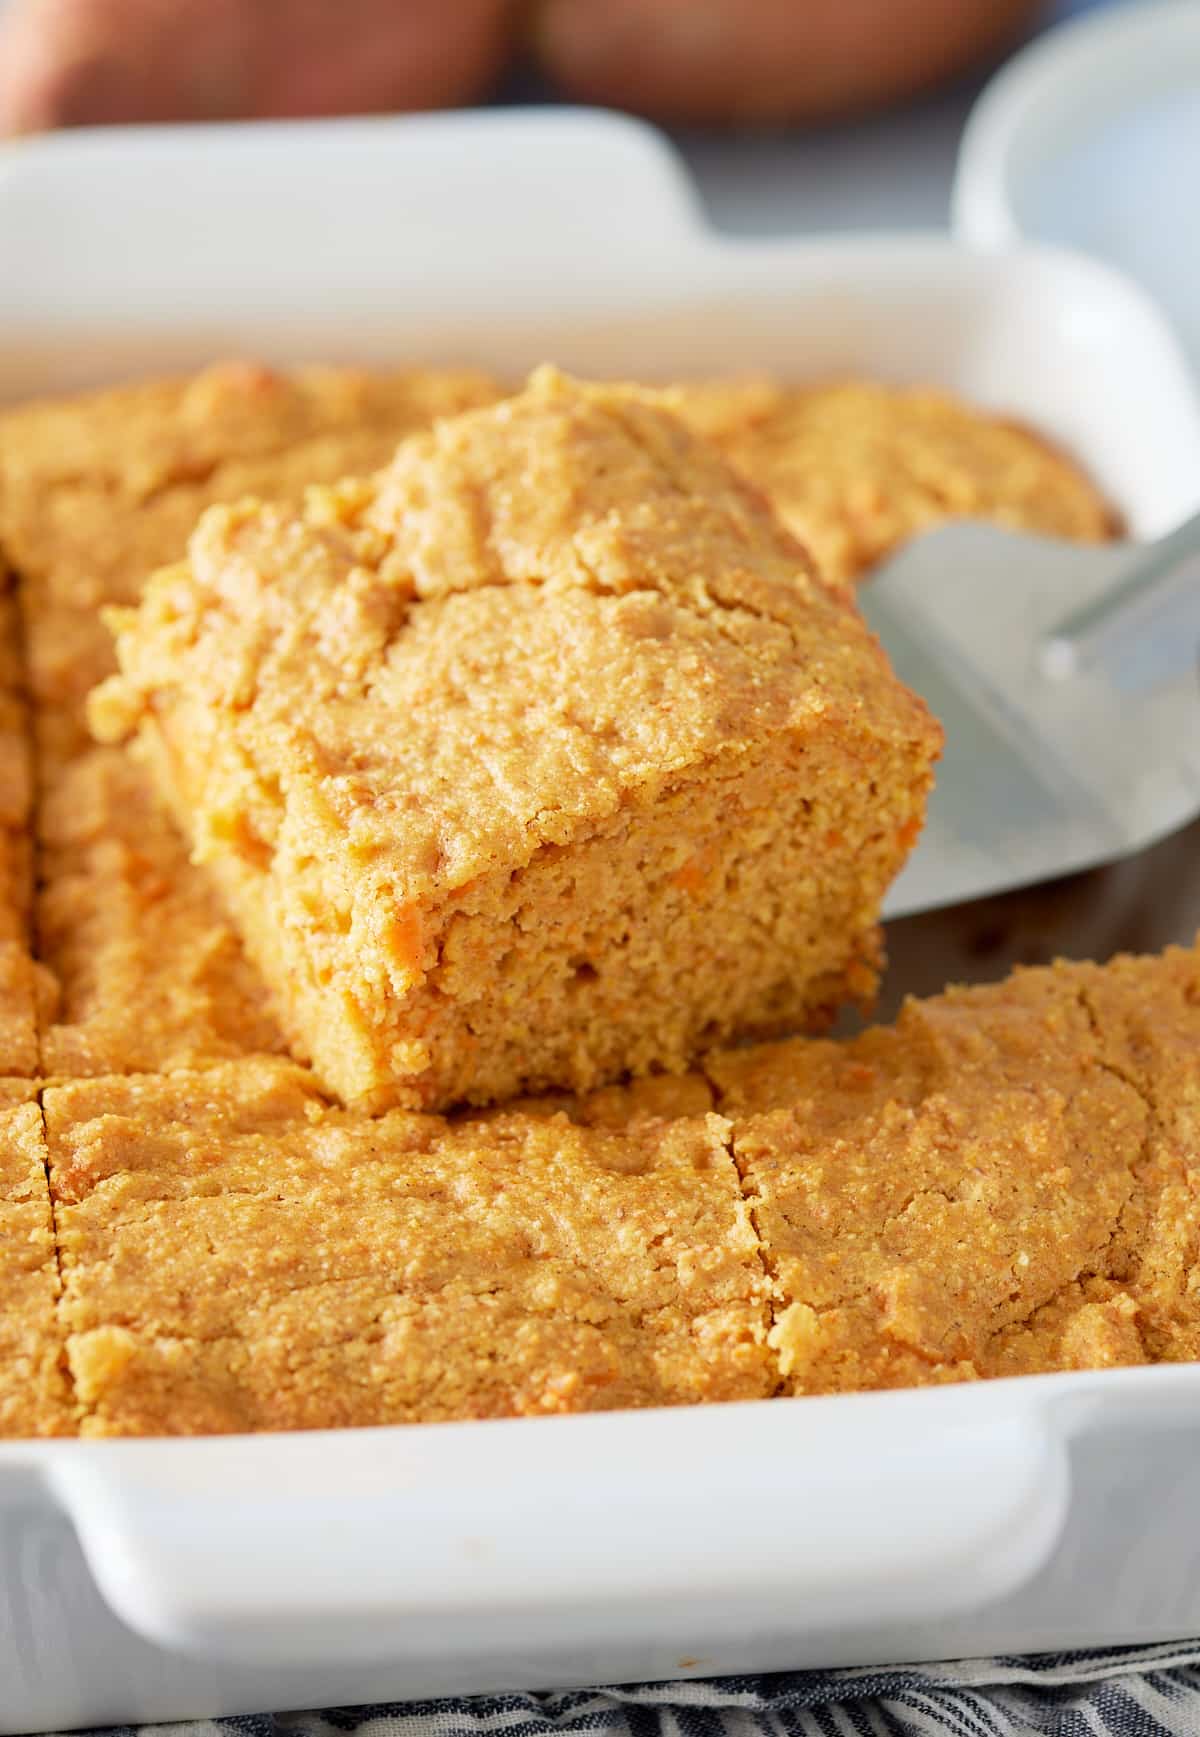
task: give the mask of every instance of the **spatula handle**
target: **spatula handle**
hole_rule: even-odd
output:
[[[1114,588],[1069,615],[1041,641],[1041,663],[1044,675],[1059,679],[1081,673],[1089,667],[1129,653],[1133,642],[1151,637],[1170,641],[1179,631],[1195,634],[1200,598],[1200,517],[1199,513],[1142,552]]]

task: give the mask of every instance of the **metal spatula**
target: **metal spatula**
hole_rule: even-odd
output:
[[[1056,877],[1117,859],[1147,846],[1200,813],[1200,526],[1199,515],[1153,546],[1082,547],[973,524],[954,525],[917,538],[860,591],[859,601],[902,678],[925,698],[946,729],[946,746],[922,839],[885,905],[885,916],[898,917]]]

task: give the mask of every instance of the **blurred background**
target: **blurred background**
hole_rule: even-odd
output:
[[[80,124],[398,111],[491,102],[584,101],[624,107],[666,124],[684,152],[715,224],[743,234],[945,225],[956,147],[971,102],[988,75],[1020,42],[1073,15],[1132,0],[739,0],[0,0],[0,132],[10,135]]]

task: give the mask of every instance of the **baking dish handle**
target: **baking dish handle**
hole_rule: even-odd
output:
[[[227,321],[240,332],[270,313],[276,321],[293,322],[299,305],[341,304],[350,332],[365,313],[390,318],[393,344],[404,339],[407,302],[435,281],[450,304],[492,305],[497,320],[510,318],[513,290],[549,273],[568,280],[581,303],[608,282],[642,282],[643,301],[659,270],[676,274],[705,249],[706,233],[697,195],[682,160],[663,134],[644,122],[598,110],[568,107],[300,123],[82,130],[0,147],[6,221],[0,260],[10,253],[26,278],[60,281],[51,256],[62,232],[70,232],[88,261],[88,311],[94,329],[161,328],[164,307],[179,310],[182,283],[188,320],[214,346]],[[75,304],[64,293],[39,314],[54,319]],[[296,260],[304,261],[301,303],[297,299]],[[44,223],[47,204],[58,214],[55,226]]]
[[[65,1445],[51,1463],[51,1483],[73,1521],[101,1593],[126,1625],[160,1644],[230,1663],[388,1662],[426,1675],[447,1648],[477,1661],[477,1682],[496,1684],[515,1655],[528,1661],[528,1681],[539,1678],[532,1637],[557,1661],[578,1653],[577,1680],[677,1674],[681,1660],[727,1670],[766,1636],[799,1637],[880,1658],[915,1624],[934,1623],[1021,1586],[1051,1551],[1066,1515],[1068,1482],[1064,1450],[1031,1409],[986,1392],[941,1391],[628,1414],[270,1437]]]

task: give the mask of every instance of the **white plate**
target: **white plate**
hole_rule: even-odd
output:
[[[1126,1642],[1200,1632],[1200,1369],[1181,1368],[1027,1380],[960,1389],[651,1413],[205,1442],[0,1443],[0,1730],[13,1732],[479,1690]],[[0,153],[0,387],[10,397],[248,351],[273,357],[463,358],[517,372],[548,355],[576,369],[651,377],[764,366],[799,377],[854,372],[940,382],[1041,426],[1079,451],[1144,535],[1181,520],[1200,496],[1200,415],[1173,339],[1144,296],[1100,265],[1043,250],[989,259],[939,237],[749,244],[707,235],[673,157],[648,129],[588,114],[557,113],[48,139]]]
[[[964,238],[981,245],[1006,248],[1031,240],[1081,248],[1127,270],[1152,291],[1174,319],[1195,363],[1200,366],[1200,225],[1196,220],[1195,180],[1200,166],[1200,4],[1195,0],[1157,0],[1078,19],[1041,38],[1015,57],[987,87],[970,117],[961,150],[953,200],[956,225]]]

